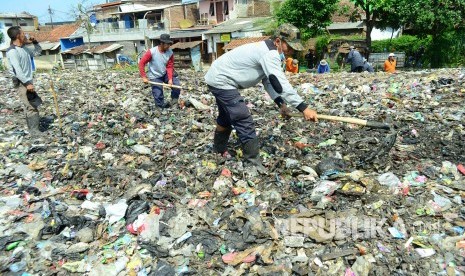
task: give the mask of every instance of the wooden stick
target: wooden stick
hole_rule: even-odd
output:
[[[173,85],[171,85],[163,83],[158,83],[149,81],[148,83],[153,84],[151,85],[156,85],[166,87],[172,88],[183,89],[181,86]]]
[[[62,128],[62,124],[61,117],[58,104],[58,98],[56,93],[54,89],[53,80],[50,80],[50,91],[52,92],[54,100],[56,112],[56,114],[58,118],[59,122],[59,127],[61,135],[63,136]]]
[[[375,128],[386,129],[390,129],[390,125],[382,123],[381,122],[371,121],[355,118],[350,117],[330,116],[332,115],[317,114],[317,118],[319,119],[332,121],[336,121],[355,124]],[[301,117],[304,115],[300,113],[291,113],[290,116],[293,117]]]

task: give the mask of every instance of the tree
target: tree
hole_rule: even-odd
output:
[[[76,22],[78,22],[81,27],[85,29],[88,40],[89,45],[88,47],[90,48],[91,39],[90,36],[93,32],[94,31],[94,27],[91,22],[90,17],[89,11],[93,5],[87,4],[87,0],[81,0],[81,2],[77,4],[78,5],[73,7],[72,11],[75,16],[76,20]]]
[[[444,58],[451,54],[448,48],[452,46],[449,39],[451,34],[460,37],[460,34],[463,34],[463,27],[465,23],[465,0],[392,0],[397,11],[408,29],[412,30],[421,37],[427,35],[431,35],[432,41],[431,67],[439,67],[447,60]]]
[[[3,34],[4,33],[0,32],[0,44],[3,43]]]
[[[396,29],[402,27],[402,21],[396,10],[393,9],[393,1],[397,0],[350,0],[355,6],[363,11],[365,23],[366,23],[366,43],[368,48],[371,49],[371,34],[374,28],[378,27],[382,29],[389,27]],[[355,15],[350,16],[353,18],[363,19],[362,14]],[[356,13],[359,11],[355,10],[354,12]],[[415,1],[409,0],[413,2]]]
[[[276,10],[275,16],[279,24],[286,23],[290,23],[299,28],[302,34],[302,38],[305,40],[320,33],[326,27],[331,24],[331,18],[336,9],[337,0],[287,0]]]

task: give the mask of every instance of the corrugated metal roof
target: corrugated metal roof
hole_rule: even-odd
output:
[[[40,42],[39,46],[40,45],[42,49],[43,50],[56,50],[59,46],[60,48],[60,43],[58,42],[50,42],[46,41],[48,42]]]
[[[271,18],[269,17],[256,17],[254,18],[238,18],[229,20],[217,25],[217,26],[210,30],[204,33],[205,34],[211,34],[228,33],[235,32],[248,29],[254,27],[254,23],[255,23],[260,20],[267,19]]]
[[[260,37],[252,37],[237,39],[232,40],[230,43],[223,47],[224,50],[231,50],[235,48],[246,44],[258,42],[263,41],[269,38],[269,36],[264,36]]]
[[[178,42],[172,45],[171,48],[172,49],[189,49],[193,48],[198,45],[202,43],[202,41],[194,41],[190,42]]]
[[[37,17],[33,15],[26,12],[16,13],[2,13],[4,12],[0,13],[0,18],[35,18]]]
[[[109,13],[113,15],[120,14],[134,13],[151,11],[156,10],[162,10],[170,7],[182,5],[179,3],[177,4],[163,4],[150,6],[146,6],[138,4],[128,4],[120,5],[119,7],[121,11],[119,12],[111,13]]]
[[[334,23],[330,24],[327,28],[329,30],[336,30],[355,29],[362,29],[364,28],[363,23],[364,25],[363,21],[358,21],[360,22],[352,22],[338,23]]]
[[[88,46],[84,45],[78,46],[67,50],[62,52],[62,53],[67,54],[78,55],[84,53],[93,55],[94,54],[100,54],[105,53],[112,52],[123,47],[123,45],[115,43],[108,43],[100,45],[94,47],[88,50]]]
[[[105,53],[112,52],[123,47],[123,45],[115,43],[110,43],[112,44],[106,44],[95,47],[90,50],[92,53],[99,54]]]
[[[191,30],[181,31],[170,31],[170,37],[174,39],[179,38],[186,38],[197,37],[201,37],[204,32],[205,34],[206,29],[201,29],[195,30],[189,29]],[[158,36],[157,38],[159,38]]]

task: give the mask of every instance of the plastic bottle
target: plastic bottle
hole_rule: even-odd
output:
[[[20,261],[22,262],[18,262],[13,264],[9,266],[10,271],[14,272],[15,273],[19,272],[25,269],[27,264],[25,261]]]
[[[49,203],[46,199],[45,201],[44,199],[42,212],[41,215],[43,219],[44,217],[44,219],[49,217],[51,213]]]

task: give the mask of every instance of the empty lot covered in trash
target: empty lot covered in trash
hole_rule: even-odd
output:
[[[47,130],[39,140],[27,135],[22,107],[5,73],[0,74],[0,272],[5,275],[58,275],[87,273],[91,275],[364,275],[461,275],[465,272],[465,208],[462,203],[465,195],[465,72],[459,68],[397,73],[355,74],[343,73],[319,75],[303,73],[287,77],[314,110],[322,114],[361,118],[390,124],[391,130],[381,130],[330,121],[306,122],[301,118],[283,119],[261,85],[241,91],[254,117],[261,146],[260,154],[267,171],[265,175],[245,173],[242,166],[240,144],[234,134],[229,141],[230,160],[211,153],[217,111],[214,98],[207,90],[202,74],[187,69],[178,71],[182,86],[181,108],[156,110],[149,88],[135,73],[107,71],[97,73],[65,71],[35,74],[35,85],[45,104],[41,106],[42,124]],[[62,124],[61,130],[50,88],[52,83],[57,95]]]

